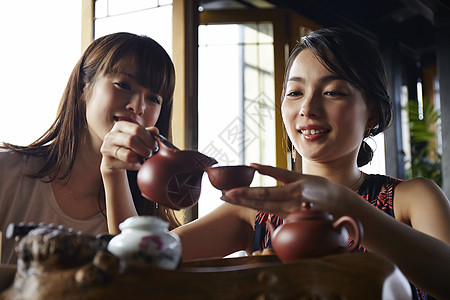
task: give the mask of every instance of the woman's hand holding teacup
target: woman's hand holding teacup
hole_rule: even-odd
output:
[[[303,174],[279,168],[257,164],[251,164],[261,174],[270,176],[284,184],[280,186],[266,187],[243,187],[237,188],[224,192],[221,199],[229,203],[248,207],[257,210],[275,214],[284,218],[292,212],[300,210],[303,202],[310,202],[314,208],[327,211],[334,214],[342,214],[338,210],[342,205],[342,199],[355,197],[355,193],[343,186],[335,183],[323,177]]]

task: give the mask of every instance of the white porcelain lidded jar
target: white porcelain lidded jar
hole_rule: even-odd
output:
[[[137,265],[148,264],[165,269],[176,269],[181,261],[181,243],[179,237],[175,234],[168,232],[168,223],[159,218],[152,216],[135,216],[127,219],[119,225],[121,233],[112,238],[108,245],[108,251],[117,256],[127,265]]]

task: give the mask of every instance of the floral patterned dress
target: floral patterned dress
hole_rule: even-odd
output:
[[[374,206],[391,216],[394,217],[393,204],[393,196],[395,188],[402,180],[382,175],[369,175],[365,181],[362,184],[357,192],[360,195]],[[256,217],[255,226],[253,251],[261,251],[265,249],[272,249],[272,246],[270,238],[270,232],[265,222],[270,222],[279,227],[284,222],[281,218],[275,215],[266,213],[259,211]],[[413,299],[422,300],[433,299],[419,288],[411,285],[413,293]],[[363,252],[367,250],[360,246],[356,252]],[[354,243],[350,239],[349,244]]]

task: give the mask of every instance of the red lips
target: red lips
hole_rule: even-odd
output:
[[[129,117],[121,116],[115,116],[114,119],[116,121],[125,121],[134,123],[139,125],[139,123],[135,120]]]
[[[330,130],[319,126],[310,125],[308,126],[303,126],[297,129],[299,133],[303,136],[305,140],[311,141],[315,141],[321,138],[330,132]]]

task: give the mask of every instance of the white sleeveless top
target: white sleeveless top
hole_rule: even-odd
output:
[[[34,157],[16,153],[9,151],[0,151],[0,231],[2,232],[1,253],[1,263],[6,264],[16,264],[17,257],[14,250],[16,243],[13,239],[6,239],[5,235],[7,226],[11,223],[18,223],[22,222],[27,223],[32,222],[36,224],[42,223],[47,224],[62,225],[66,228],[72,228],[75,232],[80,231],[87,234],[95,235],[101,233],[107,233],[107,226],[106,219],[101,212],[86,219],[75,219],[65,214],[57,204],[52,188],[50,183],[43,182],[49,178],[38,179],[27,177],[39,168],[42,163],[42,159],[38,157]]]

